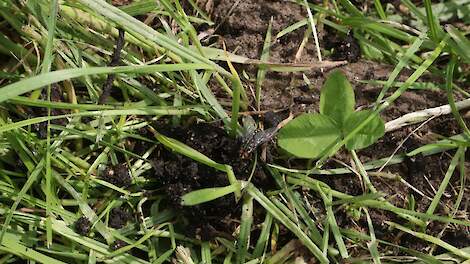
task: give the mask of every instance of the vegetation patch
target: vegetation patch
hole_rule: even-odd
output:
[[[0,6],[0,263],[272,263],[467,263],[470,258],[469,182],[470,104],[470,18],[468,10],[470,0],[435,1],[271,0],[61,0],[2,0]]]

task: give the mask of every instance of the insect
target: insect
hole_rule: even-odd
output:
[[[273,127],[266,130],[256,130],[248,134],[243,138],[243,142],[242,146],[240,150],[240,154],[242,158],[248,158],[251,153],[259,146],[265,143],[270,141],[275,135],[277,131],[277,127]]]
[[[242,158],[248,158],[252,152],[256,150],[259,146],[270,141],[276,134],[280,128],[281,128],[286,124],[294,117],[291,113],[287,118],[270,128],[264,130],[256,129],[256,125],[254,121],[251,117],[244,118],[243,122],[245,127],[245,133],[242,139],[242,146],[239,153]]]

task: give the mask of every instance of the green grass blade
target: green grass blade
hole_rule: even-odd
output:
[[[161,72],[168,72],[189,70],[202,69],[213,69],[212,67],[205,64],[196,63],[194,64],[191,63],[187,64],[174,64],[160,65],[130,66],[108,67],[98,67],[82,68],[62,70],[52,72],[28,78],[12,84],[0,88],[0,103],[14,97],[34,90],[44,86],[66,80],[89,75],[102,74],[133,73],[138,74]]]
[[[92,208],[88,204],[85,199],[82,198],[82,194],[76,191],[72,185],[62,177],[58,172],[52,171],[52,175],[53,175],[55,180],[77,201],[81,210],[86,217],[92,221],[93,221],[97,218],[96,214]],[[114,240],[113,236],[110,231],[101,221],[96,221],[95,226],[96,230],[100,233],[110,245]],[[55,221],[53,218],[52,220],[54,223]]]
[[[53,196],[52,186],[51,163],[51,138],[50,119],[47,124],[46,163],[45,167],[46,169],[45,177],[46,181],[46,201],[47,205],[46,210],[46,214],[48,217],[46,221],[46,244],[48,249],[52,243],[52,224],[51,219],[54,217],[51,213],[52,202]],[[41,71],[42,74],[50,72],[52,63],[54,56],[52,52],[54,44],[54,39],[55,35],[56,25],[58,10],[58,0],[53,0],[50,4],[50,10],[51,8],[50,16],[48,22],[48,35],[44,58]],[[51,99],[51,87],[50,84],[47,88],[47,98],[49,102]],[[31,94],[32,98],[37,98],[40,94],[40,90],[36,90]],[[49,108],[47,111],[49,116],[51,115],[51,111]]]
[[[270,258],[266,259],[266,264],[277,264],[290,263],[289,259],[296,250],[298,250],[298,241],[296,240],[291,240],[272,256]]]
[[[446,30],[453,40],[455,41],[456,47],[458,47],[458,53],[462,58],[462,59],[468,63],[470,63],[470,40],[456,28],[455,27],[451,25],[446,25]]]
[[[326,210],[326,217],[330,228],[336,241],[338,248],[339,251],[342,258],[345,259],[349,257],[349,253],[348,252],[341,233],[337,224],[335,216],[332,207],[332,198],[331,194],[325,194],[323,189],[319,186],[318,185],[318,189],[323,200]]]
[[[255,87],[255,96],[256,104],[258,111],[260,110],[261,98],[261,93],[262,85],[264,81],[267,71],[265,67],[264,66],[260,66],[258,70],[257,75]],[[273,19],[271,19],[269,23],[264,42],[262,52],[260,59],[260,61],[265,62],[267,62],[269,58],[270,51],[271,45],[271,35],[272,25]]]
[[[382,20],[386,20],[387,18],[386,14],[385,13],[384,9],[380,1],[381,0],[374,0],[374,5],[377,12],[379,16]]]
[[[360,16],[360,17],[364,16],[362,12],[358,9],[357,9],[355,5],[350,2],[350,0],[339,0],[339,1],[341,4],[351,15],[356,16]]]
[[[25,246],[18,240],[22,239],[16,234],[6,233],[3,240],[1,244],[5,247],[6,250],[10,252],[23,258],[28,259],[32,261],[36,261],[40,263],[47,264],[64,264],[66,263],[43,254],[35,250]],[[4,251],[1,248],[0,246],[0,251]]]
[[[386,221],[384,222],[388,224],[388,225],[394,228],[396,228],[402,231],[429,242],[437,245],[466,260],[470,259],[470,253],[457,248],[437,238],[423,233],[417,232],[414,231],[408,228],[392,222]]]
[[[401,0],[401,1],[406,7],[410,9],[411,13],[412,13],[421,20],[425,23],[426,23],[426,21],[427,17],[415,6],[411,0]]]
[[[237,186],[229,185],[230,186],[221,187],[209,188],[201,189],[190,192],[186,194],[181,197],[181,204],[184,206],[192,206],[211,201],[229,194],[234,192],[238,189]]]
[[[438,29],[439,25],[432,11],[432,5],[431,0],[424,0],[424,4],[426,12],[427,25],[428,25],[430,33],[430,38],[434,41],[438,41]]]
[[[396,214],[407,215],[411,216],[418,217],[424,221],[432,220],[437,221],[444,223],[452,223],[457,225],[468,226],[470,227],[470,222],[468,221],[460,220],[452,218],[435,215],[431,215],[397,207],[382,201],[370,200],[365,200],[360,202],[356,203],[357,206],[365,206],[367,207],[390,211]]]
[[[322,240],[322,236],[319,231],[313,219],[310,217],[308,212],[305,207],[305,203],[302,200],[299,194],[290,189],[286,184],[284,180],[278,170],[270,170],[271,174],[274,178],[276,182],[284,191],[292,207],[293,206],[301,218],[305,223],[309,229],[310,233],[309,235],[316,244],[320,245]],[[339,252],[333,252],[337,254]]]
[[[380,257],[378,250],[378,243],[376,238],[374,229],[372,221],[367,209],[365,207],[364,209],[366,216],[369,229],[370,237],[371,238],[369,244],[368,242],[368,247],[372,257],[374,264],[381,264]]]
[[[329,237],[330,231],[330,226],[328,222],[327,221],[324,225],[323,235],[321,243],[321,249],[323,253],[323,254],[326,258],[328,250],[329,246],[329,242],[330,236]]]
[[[240,104],[241,96],[243,88],[243,84],[242,84],[238,74],[232,64],[228,59],[227,63],[232,74],[232,76],[231,81],[233,86],[232,107],[230,127],[230,131],[233,137],[237,136],[239,131],[238,116],[239,118]]]
[[[43,158],[37,165],[30,175],[29,176],[25,184],[24,184],[10,209],[8,214],[3,224],[3,225],[0,236],[0,241],[3,241],[5,239],[4,236],[6,232],[9,227],[10,221],[12,220],[13,214],[16,210],[17,206],[19,205],[27,191],[29,190],[35,181],[36,181],[43,170],[45,165],[45,161]]]
[[[440,200],[446,189],[457,165],[458,165],[459,159],[464,158],[463,156],[465,153],[465,148],[461,147],[457,150],[457,151],[452,159],[448,169],[442,181],[436,194],[435,194],[433,199],[426,212],[426,214],[432,215],[437,207],[440,201]]]
[[[143,15],[157,10],[157,5],[155,1],[151,0],[141,0],[143,1],[132,2],[129,4],[122,6],[118,8],[132,16]]]
[[[224,164],[220,164],[214,161],[208,157],[194,149],[175,139],[170,138],[163,135],[157,132],[154,133],[157,140],[165,146],[178,153],[188,157],[199,162],[216,169],[222,171],[226,172],[226,168]]]
[[[203,242],[201,248],[202,263],[207,264],[212,264],[212,255],[210,246],[209,242]]]
[[[195,86],[202,95],[205,100],[207,101],[224,123],[226,127],[230,127],[229,119],[228,115],[220,104],[217,99],[212,92],[206,85],[203,81],[200,75],[195,71],[190,71],[190,74]]]
[[[119,106],[108,105],[86,104],[77,104],[61,102],[53,102],[42,100],[34,100],[28,97],[21,96],[17,96],[8,100],[7,102],[17,105],[21,105],[39,107],[50,108],[54,109],[87,110],[109,110],[119,108]]]
[[[48,24],[48,28],[47,41],[44,53],[44,58],[41,66],[41,74],[45,73],[50,72],[52,63],[54,56],[53,52],[56,27],[57,16],[58,10],[58,0],[53,0],[50,4],[50,14],[49,18],[47,22]],[[37,90],[32,93],[31,98],[35,99],[39,98],[41,91]]]
[[[264,222],[263,221],[261,232],[256,244],[253,252],[253,256],[254,258],[258,258],[262,256],[268,245],[269,238],[272,225],[273,222],[273,218],[271,214],[267,212]]]
[[[134,34],[138,34],[145,39],[147,39],[168,50],[180,56],[193,62],[201,62],[207,66],[211,66],[216,70],[225,75],[230,76],[230,74],[225,70],[211,61],[200,55],[181,45],[176,41],[157,31],[135,18],[127,14],[118,8],[101,0],[77,0],[79,2],[112,21]]]
[[[249,196],[245,196],[243,200],[242,213],[241,218],[239,238],[238,237],[237,248],[236,263],[241,264],[245,263],[248,250],[250,243],[250,236],[253,219],[253,197]]]
[[[453,56],[450,61],[446,70],[446,86],[447,98],[452,111],[452,113],[454,117],[463,130],[465,134],[469,137],[470,137],[470,131],[457,108],[454,97],[453,92],[453,83],[454,69],[456,64],[456,60]],[[469,47],[470,49],[470,44]]]
[[[123,109],[115,110],[93,111],[75,113],[71,114],[52,116],[38,117],[24,120],[13,123],[7,124],[0,126],[0,133],[30,125],[38,123],[45,122],[49,120],[53,120],[65,118],[80,117],[87,116],[102,117],[111,116],[134,115],[155,115],[159,116],[166,115],[187,115],[193,112],[193,110],[200,110],[199,108],[183,107],[181,109],[170,107],[148,107],[150,108],[136,109]]]
[[[192,7],[206,20],[207,20],[208,24],[208,25],[212,25],[214,24],[211,20],[209,16],[200,8],[199,7],[194,1],[195,0],[188,0]]]
[[[270,213],[279,221],[298,237],[301,242],[313,253],[320,263],[329,263],[328,259],[322,254],[322,252],[300,228],[293,222],[277,207],[262,193],[256,188],[252,185],[250,183],[245,190],[259,203]]]
[[[398,64],[395,67],[393,71],[389,75],[388,79],[376,100],[377,105],[381,102],[384,97],[385,97],[386,93],[393,84],[395,80],[404,67],[406,67],[409,63],[410,58],[418,51],[424,41],[424,34],[423,34],[415,40],[408,50],[406,52],[399,60]]]
[[[279,32],[275,37],[277,39],[278,39],[289,33],[290,33],[308,24],[308,19],[306,18],[304,19],[299,21],[287,27]]]

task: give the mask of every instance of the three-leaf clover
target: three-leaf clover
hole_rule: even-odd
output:
[[[297,157],[313,159],[318,157],[325,151],[352,132],[359,125],[373,114],[371,110],[354,111],[355,105],[354,91],[347,79],[338,69],[330,74],[322,88],[320,98],[320,114],[302,114],[291,121],[279,131],[278,140],[278,145],[287,152]],[[372,144],[384,135],[384,121],[376,114],[368,124],[357,132],[351,139],[347,140],[345,145],[348,150],[362,149]]]

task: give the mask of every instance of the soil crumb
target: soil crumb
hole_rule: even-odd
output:
[[[130,219],[131,221],[132,216],[129,211],[121,207],[117,207],[112,209],[109,215],[109,226],[116,229],[119,229],[125,226]]]
[[[128,169],[126,165],[124,164],[120,164],[106,168],[102,175],[102,179],[118,187],[125,187],[129,186],[132,182],[132,178],[131,177]]]
[[[329,34],[325,34],[324,39],[324,44],[326,49],[333,49],[331,57],[334,60],[346,60],[349,62],[358,62],[361,56],[361,50],[358,41],[354,37],[352,32],[350,32],[343,38],[336,34],[332,32]]]
[[[114,251],[119,249],[123,247],[128,245],[129,244],[124,241],[119,239],[117,240],[116,240],[111,244],[110,249]]]
[[[74,224],[74,228],[77,233],[84,236],[88,235],[88,234],[90,231],[91,226],[91,222],[85,216],[81,216]]]

